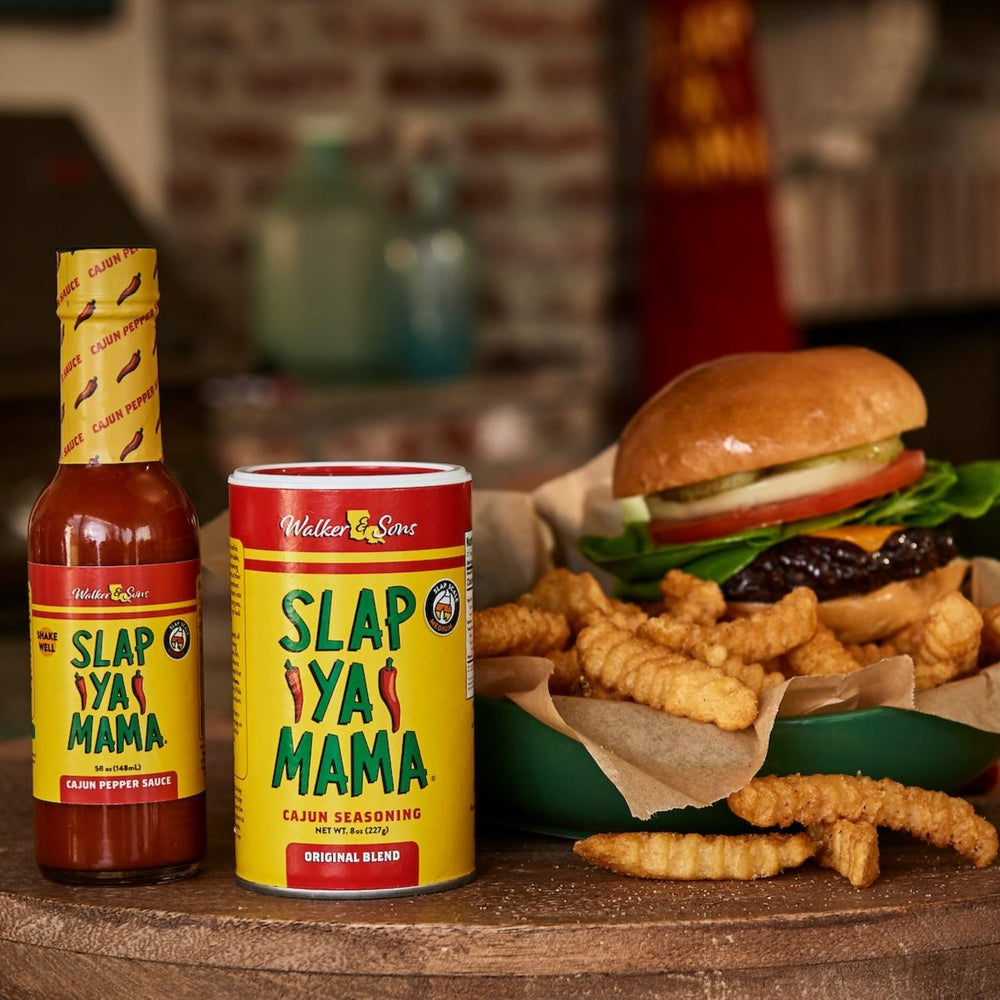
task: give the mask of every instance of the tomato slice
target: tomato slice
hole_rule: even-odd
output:
[[[745,508],[688,521],[670,522],[653,520],[649,524],[649,533],[655,544],[685,544],[722,537],[748,529],[815,517],[839,511],[913,483],[922,475],[926,458],[922,451],[910,449],[902,452],[894,462],[869,477],[812,495]]]

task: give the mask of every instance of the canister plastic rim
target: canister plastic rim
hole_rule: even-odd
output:
[[[338,462],[281,463],[250,466],[238,468],[231,473],[228,479],[229,485],[242,487],[291,490],[367,489],[371,490],[430,487],[455,485],[471,481],[471,475],[464,467],[450,464],[381,461],[344,461]]]

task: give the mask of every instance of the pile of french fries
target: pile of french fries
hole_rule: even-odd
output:
[[[634,701],[674,715],[738,731],[754,724],[761,693],[793,676],[845,674],[889,656],[905,654],[913,658],[916,689],[924,690],[973,673],[1000,652],[1000,605],[980,610],[957,589],[936,598],[917,619],[875,641],[851,642],[822,621],[815,592],[800,586],[775,603],[741,616],[725,599],[718,585],[674,569],[660,581],[661,604],[651,610],[607,596],[591,574],[555,569],[542,574],[530,591],[508,603],[475,611],[474,640],[476,658],[521,655],[546,657],[554,664],[549,684],[551,693]],[[997,853],[997,830],[961,798],[858,776],[798,775],[786,778],[757,778],[727,799],[732,812],[760,828],[802,826],[799,832],[762,832],[737,836],[660,833],[597,834],[575,844],[576,852],[587,861],[626,874],[652,878],[695,879],[757,878],[772,875],[811,859],[842,874],[855,886],[868,886],[879,877],[878,826],[908,831],[936,846],[950,846],[979,867],[992,863]]]
[[[793,676],[846,674],[889,656],[905,654],[913,658],[916,690],[924,690],[973,673],[1000,648],[1000,605],[980,610],[957,589],[934,600],[921,617],[875,642],[848,642],[822,621],[816,593],[806,587],[796,588],[778,601],[741,616],[726,601],[718,584],[673,569],[659,582],[663,603],[650,612],[638,605],[609,598],[592,575],[556,568],[543,574],[531,589],[511,602],[475,611],[474,621],[476,657],[527,655],[547,657],[555,664],[549,687],[553,693],[634,700],[674,715],[712,723],[729,732],[744,729],[756,720],[759,694]]]

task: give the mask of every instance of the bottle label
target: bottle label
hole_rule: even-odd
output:
[[[200,616],[200,565],[198,559],[174,563],[110,567],[68,567],[29,563],[33,786],[36,799],[65,804],[136,804],[183,798],[205,791]]]
[[[58,257],[57,309],[60,321],[61,464],[98,464],[161,461],[160,407],[155,323],[158,310],[157,256],[155,249],[126,247],[62,251]]]

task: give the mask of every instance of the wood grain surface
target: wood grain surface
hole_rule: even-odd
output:
[[[1000,865],[977,871],[957,856],[886,831],[882,833],[882,878],[864,891],[812,865],[771,879],[748,883],[663,883],[625,878],[586,865],[572,853],[571,842],[485,828],[478,833],[477,876],[469,885],[443,892],[369,900],[308,900],[261,894],[240,888],[233,871],[230,744],[225,723],[214,724],[209,742],[210,854],[204,871],[194,879],[155,887],[91,889],[58,885],[41,878],[33,861],[29,749],[26,740],[0,744],[0,994],[6,1000],[248,998],[484,998],[753,998],[953,998],[994,1000],[1000,991]],[[1000,800],[976,802],[996,824],[1000,819]]]

